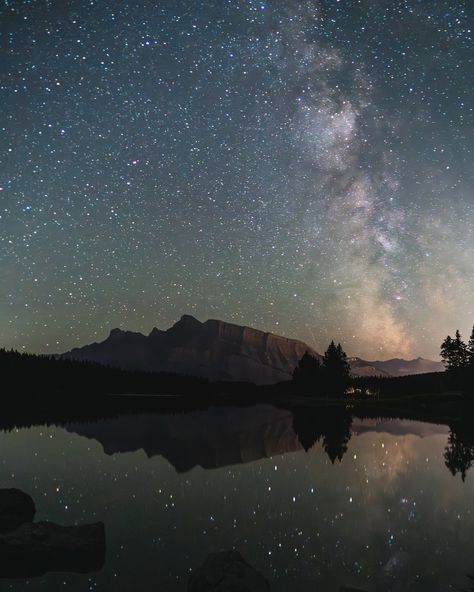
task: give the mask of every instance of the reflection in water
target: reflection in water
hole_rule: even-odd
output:
[[[111,455],[122,452],[144,451],[148,457],[162,456],[168,460],[179,473],[187,472],[197,466],[210,469],[244,463],[302,450],[308,451],[319,442],[332,463],[342,460],[347,450],[352,433],[379,431],[400,435],[405,434],[429,435],[435,433],[447,433],[448,427],[425,424],[420,422],[353,418],[352,413],[341,406],[316,407],[299,407],[292,410],[276,408],[270,405],[257,405],[250,407],[212,407],[203,411],[196,411],[174,415],[140,414],[100,420],[92,423],[68,423],[64,425],[67,430],[100,442],[106,454]]]
[[[209,469],[245,463],[280,454],[298,451],[301,447],[297,435],[292,428],[293,414],[285,409],[278,409],[268,405],[260,405],[253,407],[214,407],[204,411],[185,413],[175,415],[141,414],[101,420],[88,424],[68,424],[65,429],[96,440],[101,443],[106,454],[111,455],[121,452],[143,450],[148,457],[162,456],[170,462],[179,474],[187,472],[197,466]]]
[[[350,586],[371,592],[382,590],[435,592],[466,587],[465,575],[472,567],[471,543],[474,520],[471,510],[474,487],[465,469],[465,482],[451,477],[443,458],[450,428],[413,421],[354,417],[341,407],[281,409],[266,404],[253,407],[222,407],[173,415],[153,413],[118,416],[87,423],[67,422],[63,428],[43,425],[0,433],[0,482],[6,487],[18,487],[33,496],[37,507],[37,520],[63,524],[105,523],[107,531],[107,557],[103,569],[87,576],[49,573],[28,583],[12,580],[5,589],[80,592],[87,588],[102,591],[158,588],[172,592],[184,592],[191,571],[203,563],[209,554],[232,548],[238,549],[270,582],[272,592],[305,592],[310,589],[335,590]],[[459,426],[451,426],[454,435],[465,445]],[[451,466],[468,466],[455,460]],[[458,450],[451,439],[447,446]]]
[[[85,573],[100,570],[103,566],[105,558],[105,535],[103,523],[68,526],[62,526],[49,522],[32,523],[36,510],[32,498],[22,490],[12,489],[0,489],[0,511],[1,523],[0,546],[0,578],[28,578],[41,576],[50,571]]]
[[[474,575],[468,574],[467,577],[470,581],[470,585],[468,589],[466,589],[466,592],[474,592]]]
[[[446,465],[454,477],[459,472],[464,483],[467,471],[472,467],[474,461],[474,436],[473,427],[470,422],[460,421],[453,426],[450,433],[444,455]]]
[[[241,555],[238,551],[232,550],[209,554],[203,564],[193,571],[189,579],[187,591],[191,592],[270,592],[270,587],[269,583],[264,576],[252,567]]]
[[[307,451],[322,438],[323,448],[333,464],[337,458],[340,462],[347,451],[347,446],[351,436],[352,416],[344,407],[330,407],[325,409],[311,408],[299,408],[294,411],[293,427],[303,448]]]
[[[70,430],[99,441],[107,454],[143,449],[149,457],[162,455],[180,472],[187,472],[197,465],[207,469],[243,463],[303,449],[307,451],[321,439],[323,448],[332,462],[342,459],[351,436],[352,416],[343,407],[315,408],[300,408],[292,412],[267,405],[260,405],[250,408],[225,407],[175,416],[151,414],[97,421],[93,424],[72,424],[65,427]]]
[[[24,523],[14,531],[0,536],[0,578],[28,578],[41,576],[49,572],[62,572],[85,573],[93,572],[102,569],[105,559],[105,535],[103,523],[68,526],[61,526],[50,522]]]

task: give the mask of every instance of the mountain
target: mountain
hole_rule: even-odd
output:
[[[83,346],[62,354],[63,358],[92,361],[129,370],[139,370],[153,372],[165,371],[207,378],[212,381],[226,381],[251,382],[261,385],[290,380],[294,369],[306,351],[321,360],[321,355],[304,342],[217,320],[200,321],[186,314],[168,330],[153,329],[149,335],[114,328],[103,342]],[[385,361],[367,361],[355,357],[349,359],[353,375],[361,376],[399,376],[444,371],[443,363],[418,358],[413,360],[392,359]]]
[[[307,419],[310,433],[313,427],[324,443],[324,436],[334,442],[340,430],[339,415],[336,422],[331,423],[331,409],[305,409],[292,411],[261,404],[252,407],[211,407],[205,410],[176,414],[165,414],[151,413],[100,419],[94,422],[68,423],[63,426],[66,430],[101,443],[104,451],[107,455],[143,450],[148,457],[161,456],[167,459],[179,473],[186,472],[197,466],[209,469],[245,463],[304,450],[305,432],[298,431],[304,426],[297,416]],[[397,435],[411,434],[422,437],[440,434],[447,435],[450,429],[446,426],[406,420],[353,418],[350,423],[350,431],[353,436],[370,432]]]
[[[412,360],[407,360],[396,358],[383,361],[366,361],[355,357],[349,359],[351,367],[352,373],[359,376],[401,376],[430,373],[435,372],[443,372],[445,368],[443,363],[425,359],[420,357]]]
[[[177,472],[186,472],[197,466],[209,469],[243,463],[301,450],[297,434],[293,430],[293,414],[288,410],[275,408],[268,405],[257,405],[253,407],[212,407],[206,410],[177,414],[159,414],[153,413],[107,418],[93,423],[81,424],[68,424],[65,429],[101,443],[105,453],[109,455],[143,450],[149,458],[159,455],[167,459],[175,468]]]
[[[372,362],[369,362],[357,357],[348,358],[350,366],[352,375],[355,376],[378,376],[387,377],[391,375],[375,366]]]
[[[114,329],[105,341],[74,349],[61,356],[67,359],[86,360],[133,370],[173,372],[205,377],[213,381],[245,381],[260,384],[270,384],[291,379],[293,371],[301,358],[307,350],[312,356],[321,357],[313,349],[303,342],[252,329],[216,320],[208,320],[203,323],[191,316],[185,315],[167,331],[154,328],[148,336],[139,333]]]

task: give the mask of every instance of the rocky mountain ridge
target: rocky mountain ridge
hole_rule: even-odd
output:
[[[105,341],[74,349],[61,356],[66,358],[92,361],[132,370],[175,372],[209,378],[212,381],[244,381],[259,384],[269,384],[290,379],[296,365],[306,351],[317,357],[320,355],[305,343],[247,327],[216,320],[209,320],[203,323],[191,316],[185,315],[166,332],[155,328],[147,336],[140,333],[113,329]]]
[[[395,358],[383,361],[367,361],[357,357],[349,358],[352,374],[360,376],[401,376],[430,373],[433,372],[443,372],[445,368],[443,363],[425,359],[420,357],[410,360]]]
[[[294,369],[306,351],[321,360],[321,355],[304,342],[251,328],[212,319],[202,322],[189,315],[185,315],[168,330],[161,330],[155,327],[148,335],[136,332],[113,329],[104,341],[73,349],[63,354],[64,358],[92,361],[125,369],[157,372],[162,371],[205,377],[212,381],[237,381],[269,384],[290,380]],[[365,376],[396,376],[441,370],[441,363],[420,359],[410,361],[394,360],[367,362],[358,358],[349,358],[353,374]]]

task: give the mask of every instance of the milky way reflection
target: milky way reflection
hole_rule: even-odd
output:
[[[200,564],[208,553],[234,546],[272,581],[272,591],[281,592],[290,588],[303,592],[315,586],[337,591],[341,585],[355,585],[367,590],[448,590],[449,586],[462,587],[473,564],[471,544],[474,519],[471,511],[474,489],[469,471],[464,482],[446,468],[444,455],[448,434],[448,427],[405,421],[351,420],[342,455],[332,455],[335,434],[325,433],[312,445],[304,446],[300,425],[289,411],[264,406],[241,410],[212,410],[181,416],[140,416],[58,427],[39,426],[0,433],[2,487],[18,487],[33,496],[37,506],[37,520],[47,519],[62,524],[105,522],[107,554],[104,570],[91,574],[52,574],[29,581],[4,581],[10,590],[67,590],[80,592],[85,589],[112,590],[149,589],[153,586],[172,591],[184,590],[189,570]],[[226,426],[214,434],[209,430],[213,425]]]

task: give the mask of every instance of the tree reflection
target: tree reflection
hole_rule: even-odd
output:
[[[322,438],[322,447],[333,464],[337,459],[341,461],[348,448],[348,443],[351,437],[352,415],[348,413],[344,407],[335,406],[324,408],[298,408],[294,410],[293,427],[304,449],[307,451],[317,442]]]
[[[470,581],[470,586],[464,590],[466,591],[464,592],[474,592],[474,575],[470,574],[468,574],[467,577]]]
[[[313,409],[303,408],[298,408],[293,411],[293,428],[295,431],[301,444],[306,452],[313,447],[315,443],[319,441],[323,434],[323,431],[320,419],[320,412]]]
[[[452,474],[454,476],[460,473],[463,481],[465,481],[467,471],[469,470],[474,463],[474,435],[468,427],[460,423],[456,427],[452,428],[444,454],[445,464]]]
[[[348,443],[351,437],[352,416],[347,413],[345,409],[334,409],[328,414],[326,428],[323,441],[323,448],[333,464],[337,458],[340,462],[348,448]]]

